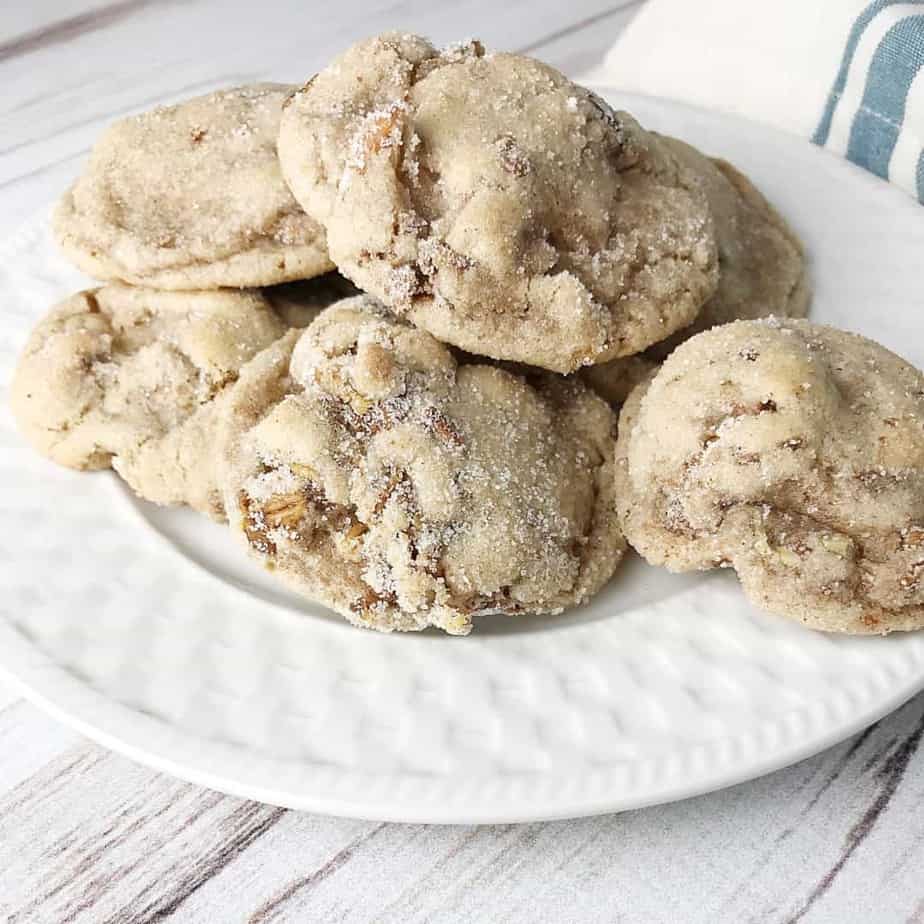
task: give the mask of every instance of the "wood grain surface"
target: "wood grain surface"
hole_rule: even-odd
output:
[[[680,803],[599,818],[545,824],[474,827],[394,825],[311,816],[230,798],[171,779],[93,746],[0,685],[0,921],[21,924],[173,921],[210,922],[734,922],[924,922],[924,695],[845,744],[764,779]],[[8,232],[63,191],[101,128],[120,115],[223,85],[255,79],[302,80],[353,39],[389,28],[420,30],[440,42],[476,34],[495,47],[528,50],[572,74],[593,67],[637,8],[637,3],[461,0],[454,3],[273,0],[228,2],[213,0],[34,0],[0,3],[0,235]]]
[[[0,871],[0,919],[10,922],[271,921],[431,921],[858,922],[924,921],[924,883],[920,870],[924,848],[923,697],[919,697],[869,730],[822,755],[756,781],[684,802],[599,818],[541,824],[472,827],[396,825],[319,817],[225,797],[172,779],[87,744],[20,701],[0,711]]]

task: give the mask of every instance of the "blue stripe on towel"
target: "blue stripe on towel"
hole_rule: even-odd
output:
[[[889,163],[904,120],[907,93],[918,71],[924,64],[924,15],[916,15],[900,20],[889,29],[877,47],[869,66],[862,102],[852,122],[846,156],[850,160],[883,178],[888,178]]]
[[[841,62],[834,84],[828,96],[822,116],[811,140],[815,143],[822,146],[827,142],[836,105],[846,85],[849,70],[859,42],[868,24],[882,9],[900,2],[908,2],[908,0],[873,0],[862,12],[855,21],[848,36]]]
[[[924,150],[922,150],[917,163],[916,174],[916,180],[917,196],[919,201],[924,205]]]

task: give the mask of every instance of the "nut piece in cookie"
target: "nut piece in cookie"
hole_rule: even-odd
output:
[[[221,494],[216,485],[214,439],[223,397],[249,359],[284,335],[285,328],[268,303],[257,292],[164,292],[114,284],[76,294],[55,307],[35,328],[21,356],[11,388],[11,404],[20,429],[38,451],[59,464],[78,469],[114,468],[140,496],[161,504],[187,504],[217,517],[222,513]]]
[[[229,414],[226,502],[230,524],[254,554],[297,590],[336,609],[355,624],[384,631],[423,629],[433,624],[452,634],[467,634],[479,613],[550,613],[584,602],[607,581],[623,554],[624,543],[616,521],[613,464],[615,418],[604,402],[580,384],[542,375],[536,385],[488,365],[458,365],[449,350],[425,332],[392,317],[369,296],[361,296],[330,307],[302,334],[292,357],[290,391],[282,401],[267,401],[239,386]]]
[[[701,185],[656,137],[588,91],[536,60],[512,54],[486,54],[478,41],[438,51],[418,36],[389,34],[356,44],[287,101],[280,128],[279,153],[284,175],[304,209],[325,226],[332,259],[355,283],[441,340],[473,353],[569,372],[580,366],[638,352],[690,323],[716,287],[717,261],[712,221]]]
[[[798,320],[765,319],[723,325],[696,336],[679,347],[649,381],[638,386],[622,410],[617,448],[617,493],[621,521],[628,540],[648,561],[679,572],[733,566],[749,598],[758,605],[817,629],[855,633],[881,633],[924,627],[924,375],[883,347],[860,336]]]
[[[692,171],[701,184],[713,216],[719,257],[719,277],[717,290],[691,324],[637,356],[615,359],[585,369],[582,374],[586,382],[611,403],[621,404],[646,370],[653,368],[681,343],[698,333],[719,324],[774,315],[780,317],[803,317],[808,311],[810,292],[802,245],[783,219],[749,180],[727,162],[709,158],[678,139],[658,136],[679,161]]]
[[[60,201],[54,220],[56,237],[71,261],[93,277],[167,289],[200,289],[259,286],[312,277],[334,268],[327,254],[323,230],[296,203],[283,180],[276,155],[276,141],[282,103],[292,87],[275,84],[262,84],[221,91],[121,120],[112,126],[95,145],[84,173]]]

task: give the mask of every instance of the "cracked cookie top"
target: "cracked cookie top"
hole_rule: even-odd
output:
[[[735,568],[749,598],[766,609],[823,630],[876,634],[924,626],[924,375],[888,350],[863,337],[797,320],[768,319],[724,325],[698,335],[680,346],[649,381],[637,387],[622,410],[617,451],[617,494],[622,525],[631,544],[651,562],[679,571],[728,566]]]
[[[438,51],[418,36],[389,34],[356,44],[285,102],[278,150],[286,179],[305,210],[325,226],[332,259],[355,283],[441,340],[477,354],[519,361],[561,372],[641,350],[691,322],[716,286],[716,250],[711,217],[703,191],[689,170],[627,113],[614,112],[605,102],[539,61],[512,54],[487,54],[477,41]]]
[[[580,384],[545,375],[532,382],[485,364],[459,365],[448,349],[427,333],[391,316],[373,298],[361,295],[328,308],[300,337],[292,356],[287,394],[281,401],[261,392],[262,382],[253,376],[251,393],[239,385],[230,413],[226,502],[230,524],[261,560],[303,593],[338,610],[355,624],[385,631],[423,629],[432,624],[454,634],[467,634],[478,613],[551,613],[585,601],[605,583],[623,554],[624,544],[616,522],[613,465],[615,417],[605,403]]]
[[[85,171],[59,203],[54,222],[56,237],[67,255],[80,269],[99,279],[113,279],[156,288],[189,289],[259,286],[312,277],[331,269],[322,229],[295,202],[281,175],[275,147],[282,103],[291,87],[275,84],[257,84],[217,92],[122,120],[113,125],[95,145]]]
[[[80,469],[115,468],[141,497],[163,504],[186,503],[218,517],[222,513],[214,466],[214,435],[221,398],[249,360],[283,335],[285,328],[267,301],[255,292],[166,292],[113,284],[102,288],[78,293],[52,309],[34,329],[22,353],[11,388],[11,404],[20,429],[38,451],[62,465]]]

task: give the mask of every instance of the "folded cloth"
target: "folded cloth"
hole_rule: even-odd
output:
[[[804,0],[777,0],[761,4],[730,0],[649,0],[606,56],[603,65],[582,79],[651,95],[669,97],[763,121],[805,137],[892,182],[924,201],[924,0],[827,0],[815,3]]]

